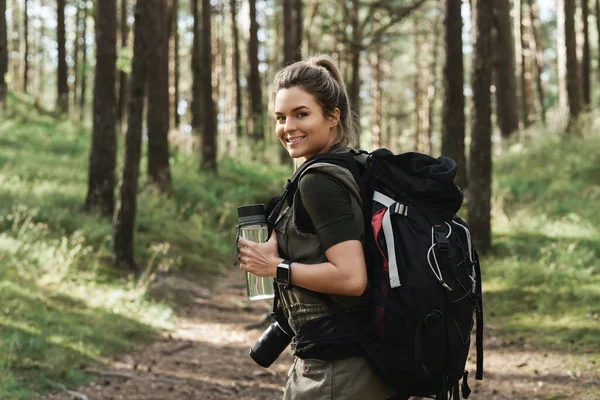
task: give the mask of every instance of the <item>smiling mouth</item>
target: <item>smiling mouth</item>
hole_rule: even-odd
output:
[[[302,141],[307,137],[305,136],[301,136],[303,137],[292,138],[288,138],[287,137],[286,142],[290,144],[294,144]]]

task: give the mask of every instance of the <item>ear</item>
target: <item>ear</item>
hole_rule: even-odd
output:
[[[332,128],[338,125],[340,121],[340,112],[339,108],[335,108],[331,113],[329,117],[330,125]]]

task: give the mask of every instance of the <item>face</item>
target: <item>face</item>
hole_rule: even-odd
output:
[[[316,101],[313,95],[298,87],[292,87],[287,89],[282,89],[278,91],[275,98],[274,111],[276,122],[276,134],[292,158],[303,157],[307,159],[327,151],[335,141],[337,134],[337,127],[339,119],[339,109],[335,108],[333,116],[324,116],[322,107]]]

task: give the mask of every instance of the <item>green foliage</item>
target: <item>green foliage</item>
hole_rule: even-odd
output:
[[[597,150],[600,146],[600,137],[576,138],[539,132],[528,146],[515,145],[495,162],[494,237],[495,243],[493,254],[483,261],[484,288],[487,313],[493,324],[498,326],[505,335],[521,337],[541,345],[573,350],[600,349],[600,209],[600,155]]]
[[[223,159],[218,175],[200,174],[196,155],[176,154],[172,157],[173,188],[165,195],[145,182],[143,159],[135,234],[136,260],[143,270],[141,277],[128,276],[111,265],[112,228],[110,220],[85,213],[83,207],[87,186],[87,167],[90,136],[82,126],[53,116],[44,110],[36,108],[28,99],[9,94],[7,115],[0,123],[0,399],[24,400],[52,388],[77,385],[86,379],[83,368],[91,364],[105,362],[108,355],[129,350],[136,343],[154,338],[157,331],[171,328],[173,312],[170,305],[152,300],[147,291],[157,271],[181,268],[204,279],[224,270],[228,264],[237,220],[236,209],[238,205],[265,201],[279,192],[286,171],[261,164],[241,164]]]

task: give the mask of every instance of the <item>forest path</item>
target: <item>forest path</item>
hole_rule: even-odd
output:
[[[269,308],[268,302],[249,302],[245,296],[244,275],[238,270],[232,270],[227,277],[219,280],[210,291],[200,286],[188,292],[197,294],[188,305],[180,309],[175,331],[164,335],[161,340],[138,349],[130,354],[117,357],[112,365],[103,369],[87,369],[96,376],[89,385],[47,396],[45,400],[206,400],[212,399],[263,400],[280,400],[290,364],[293,358],[289,350],[285,351],[269,369],[264,369],[255,364],[247,354],[248,349],[261,334],[266,325],[248,330],[247,325],[255,324]],[[470,398],[475,400],[542,399],[546,400],[571,399],[600,399],[598,367],[587,356],[553,352],[532,348],[525,343],[505,343],[493,337],[493,329],[486,327],[485,379],[480,382],[474,380],[474,371],[470,375],[469,383],[473,392]],[[475,371],[471,359],[468,370]],[[187,286],[196,284],[187,282]]]

